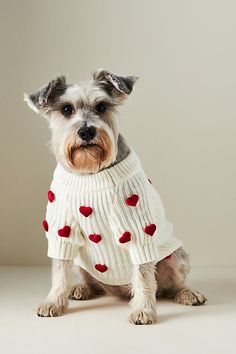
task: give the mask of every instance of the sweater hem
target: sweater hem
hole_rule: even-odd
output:
[[[183,245],[182,241],[181,241],[174,237],[170,237],[166,242],[160,245],[156,245],[156,246],[152,243],[151,242],[145,245],[134,245],[130,246],[129,251],[131,260],[134,265],[136,265],[148,263],[154,261],[158,262],[168,256],[172,253],[177,249]]]

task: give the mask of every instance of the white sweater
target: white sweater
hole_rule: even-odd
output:
[[[130,154],[121,162],[110,168],[94,174],[86,175],[74,174],[65,170],[59,163],[56,167],[48,197],[49,201],[47,207],[46,218],[43,223],[48,241],[48,256],[54,258],[62,260],[73,260],[97,279],[105,284],[122,285],[129,283],[132,272],[132,265],[137,264],[142,264],[152,261],[159,261],[169,255],[183,244],[182,242],[172,236],[173,226],[167,219],[160,197],[146,176],[134,151],[132,149]]]

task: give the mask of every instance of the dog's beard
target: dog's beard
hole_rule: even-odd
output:
[[[71,167],[79,172],[84,173],[95,173],[102,169],[106,167],[113,162],[112,155],[112,142],[108,134],[105,131],[101,130],[97,131],[97,135],[95,139],[91,142],[87,143],[82,142],[78,143],[74,137],[68,137],[65,145],[65,149],[66,157]]]

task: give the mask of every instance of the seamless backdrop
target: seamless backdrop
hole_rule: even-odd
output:
[[[236,108],[235,102],[236,86],[236,2],[232,0],[178,0],[156,1],[108,0],[96,1],[86,0],[48,1],[24,0],[18,1],[0,0],[1,78],[0,92],[1,106],[1,125],[0,152],[1,156],[0,265],[45,265],[50,263],[46,256],[46,241],[41,226],[45,211],[46,197],[55,163],[48,147],[49,135],[46,122],[28,109],[23,100],[23,92],[31,92],[61,73],[67,74],[69,83],[90,78],[90,71],[102,67],[117,74],[136,75],[140,77],[132,95],[123,108],[119,120],[120,130],[139,154],[147,174],[159,191],[170,219],[174,223],[176,235],[184,241],[185,247],[190,254],[194,265],[236,265],[236,236],[235,231],[236,209],[236,168],[235,164]]]

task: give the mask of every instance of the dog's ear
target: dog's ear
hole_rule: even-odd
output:
[[[24,94],[24,101],[26,101],[30,108],[32,108],[35,112],[39,113],[46,114],[61,95],[63,95],[68,86],[66,82],[66,78],[64,75],[56,78],[52,80],[46,85],[45,85],[39,89],[39,90],[32,94]]]
[[[130,95],[133,89],[134,84],[135,84],[138,79],[138,77],[134,76],[128,76],[126,77],[115,75],[109,72],[102,69],[100,69],[93,73],[93,78],[109,95],[117,97],[122,96],[124,99],[126,95]]]

